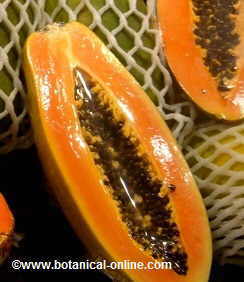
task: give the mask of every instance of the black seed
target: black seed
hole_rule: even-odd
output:
[[[219,91],[227,91],[231,89],[223,84],[223,81],[232,79],[234,76],[237,69],[236,64],[237,58],[233,51],[238,44],[240,44],[240,38],[238,34],[235,30],[236,26],[236,16],[239,11],[236,7],[236,4],[241,0],[204,0],[206,1],[198,0],[193,0],[193,10],[197,18],[195,25],[194,33],[196,36],[195,43],[207,51],[203,56],[204,63],[208,68],[210,72],[216,79]]]
[[[169,188],[171,192],[172,190],[172,192],[176,190],[176,186],[173,184],[169,184],[168,188]]]
[[[180,274],[185,274],[187,270],[187,262],[183,260],[180,256],[184,251],[180,244],[180,234],[176,224],[172,222],[172,209],[168,206],[169,198],[167,195],[163,197],[158,196],[163,183],[153,172],[153,168],[146,154],[139,154],[139,140],[125,136],[123,129],[125,125],[125,120],[116,118],[109,103],[103,103],[103,99],[99,93],[92,91],[92,87],[96,85],[89,79],[90,98],[84,94],[84,87],[81,82],[76,85],[75,91],[83,92],[83,100],[77,109],[82,129],[87,137],[86,140],[91,152],[95,153],[94,163],[101,168],[105,178],[103,182],[108,188],[117,204],[120,212],[122,221],[127,225],[130,234],[134,240],[138,243],[146,250],[150,250],[154,258],[161,259],[169,259],[173,265],[177,262],[178,267],[180,270],[175,267],[175,271]],[[164,240],[173,242],[174,248],[164,248]],[[78,71],[80,75],[84,75],[81,70],[75,69],[74,77]],[[170,185],[168,189],[175,190],[174,185]],[[81,99],[81,96],[75,94],[76,99]]]

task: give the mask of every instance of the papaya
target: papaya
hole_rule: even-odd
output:
[[[13,240],[14,220],[13,216],[2,194],[0,194],[0,264],[2,264],[5,259],[6,259],[10,252]]]
[[[143,0],[133,0],[132,4],[130,0],[113,0],[108,4],[102,0],[91,0],[89,6],[85,0],[83,7],[78,7],[80,0],[72,0],[66,1],[66,6],[72,11],[71,15],[68,11],[66,7],[62,7],[59,0],[45,0],[44,13],[46,17],[50,18],[52,22],[62,23],[66,23],[73,19],[87,26],[92,28],[95,33],[105,44],[109,44],[111,50],[124,66],[128,66],[131,73],[143,87],[147,84],[146,92],[156,105],[159,103],[157,96],[159,91],[167,84],[162,72],[157,66],[151,74],[152,82],[148,83],[148,79],[145,75],[144,70],[152,68],[155,63],[155,58],[152,58],[150,53],[147,49],[151,50],[156,49],[156,33],[152,32],[153,24],[146,31],[144,20],[148,20],[150,13],[147,3]],[[135,49],[129,62],[125,56],[135,48]],[[144,34],[140,37],[140,42],[136,39],[135,35],[140,32]],[[101,10],[105,11],[102,13],[98,12]],[[132,6],[134,11],[131,14]],[[146,32],[142,32],[144,28]],[[59,7],[58,12],[56,7]],[[122,22],[121,18],[125,19]]]
[[[244,25],[243,17],[244,13],[244,4],[239,0],[187,0],[177,1],[173,4],[168,0],[157,0],[157,12],[159,24],[162,32],[163,43],[167,61],[174,75],[185,92],[200,108],[220,119],[231,121],[243,119],[244,115],[244,102],[243,98],[244,76],[244,60],[243,51],[244,38],[242,34]]]
[[[199,282],[208,281],[212,255],[211,236],[205,208],[201,196],[188,167],[168,128],[150,99],[131,75],[93,32],[80,23],[72,22],[64,25],[48,25],[43,31],[34,33],[27,39],[24,50],[24,70],[28,88],[29,108],[36,144],[48,179],[63,210],[80,239],[84,242],[94,259],[105,258],[108,262],[113,261],[122,262],[126,261],[143,263],[143,269],[124,269],[113,274],[118,279],[128,281],[176,281]],[[147,269],[148,262],[166,262],[170,265],[169,269]]]

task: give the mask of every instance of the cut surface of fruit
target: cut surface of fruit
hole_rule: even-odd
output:
[[[12,239],[14,227],[14,219],[12,214],[2,194],[0,194],[0,264],[6,259],[9,253],[12,243]]]
[[[244,118],[244,55],[243,51],[244,43],[243,29],[244,25],[244,5],[242,1],[238,0],[206,0],[176,1],[172,7],[172,1],[166,0],[158,0],[157,11],[159,24],[162,31],[163,43],[168,63],[176,78],[188,96],[200,107],[207,112],[214,115],[219,118],[229,120],[238,120]]]
[[[26,42],[24,53],[24,67],[29,91],[30,111],[36,141],[43,164],[52,186],[66,214],[77,233],[88,247],[94,257],[104,257],[109,260],[142,262],[146,268],[125,270],[123,275],[134,281],[208,281],[212,254],[209,226],[203,202],[190,172],[169,130],[150,100],[135,80],[98,38],[87,27],[75,22],[64,25],[51,25],[41,32],[32,34]],[[148,262],[170,262],[172,269],[146,269]]]

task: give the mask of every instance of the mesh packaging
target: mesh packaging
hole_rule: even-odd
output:
[[[207,207],[214,239],[215,256],[223,263],[230,262],[240,264],[244,255],[244,178],[243,174],[244,164],[241,160],[244,153],[244,125],[227,126],[218,121],[209,123],[203,122],[203,126],[198,126],[198,111],[192,103],[181,97],[180,92],[174,85],[170,74],[166,67],[166,63],[161,47],[161,37],[157,25],[155,15],[155,0],[148,1],[146,6],[144,0],[29,0],[0,0],[0,143],[0,153],[5,153],[17,148],[28,148],[32,143],[31,131],[27,111],[25,90],[21,70],[21,50],[28,34],[54,22],[65,22],[76,20],[90,27],[105,43],[132,74],[156,104],[159,111],[170,127],[185,155],[199,186]]]

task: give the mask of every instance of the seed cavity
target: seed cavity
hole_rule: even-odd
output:
[[[79,68],[74,69],[75,86],[74,95],[82,133],[91,152],[95,163],[100,173],[104,184],[110,192],[117,205],[120,216],[131,236],[137,244],[156,259],[171,262],[173,270],[180,275],[186,275],[188,270],[187,263],[187,256],[182,245],[179,231],[175,222],[171,205],[168,193],[175,190],[175,185],[171,185],[162,192],[163,180],[159,178],[152,164],[139,141],[125,117],[113,99],[112,95],[105,90],[99,83]]]
[[[235,48],[240,42],[240,38],[236,30],[236,21],[239,10],[238,8],[240,0],[192,0],[194,13],[196,19],[194,33],[196,37],[195,41],[197,45],[204,49],[203,56],[204,63],[217,82],[218,90],[222,92],[228,91],[233,88],[231,81],[234,77],[238,68],[237,67],[237,60],[238,58],[235,53]]]

